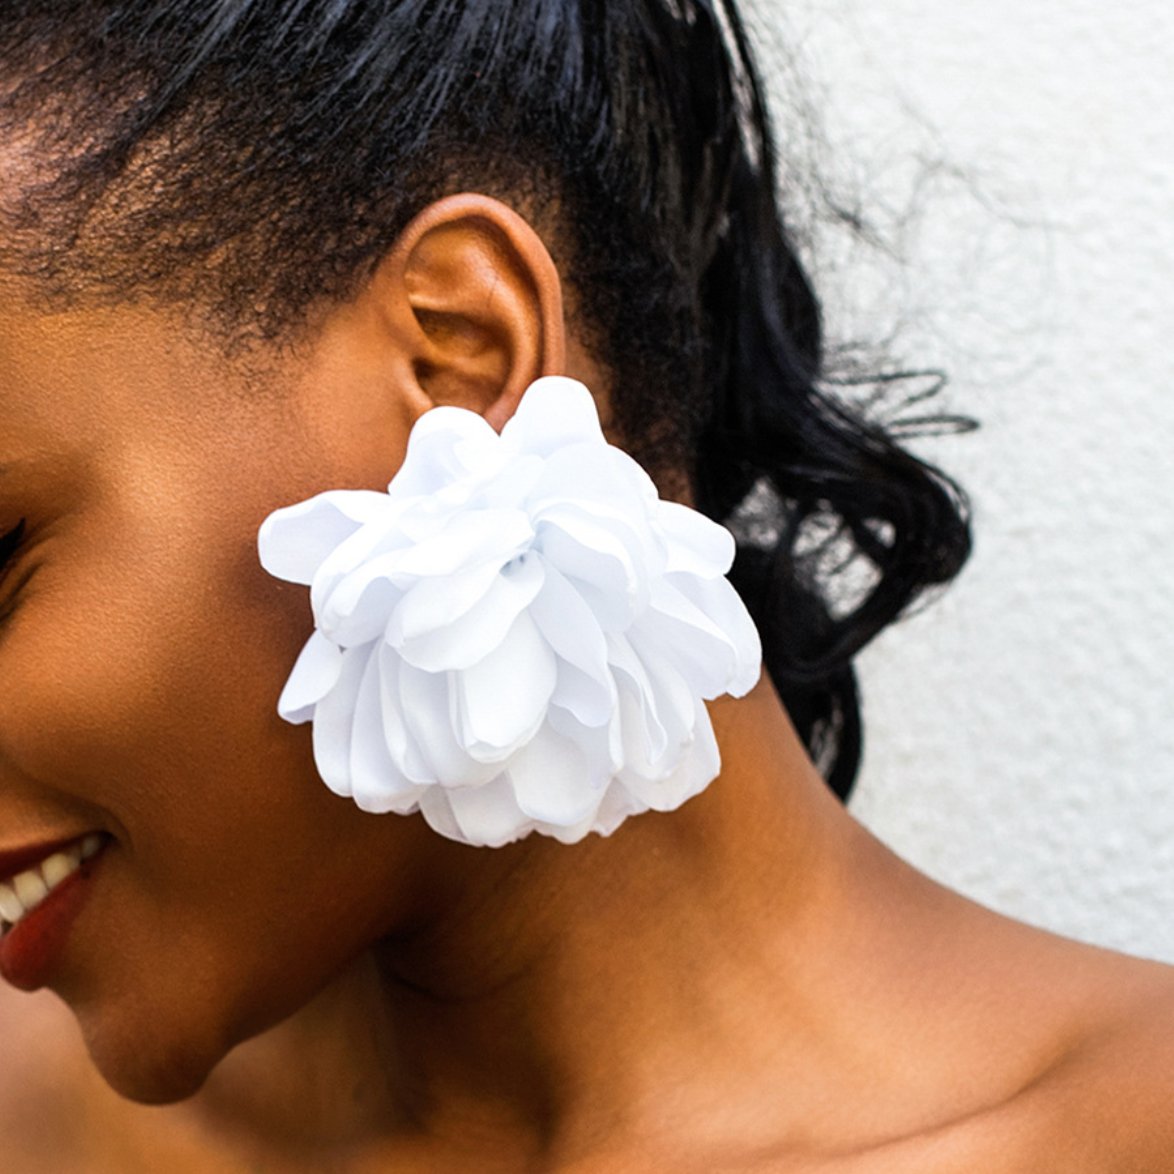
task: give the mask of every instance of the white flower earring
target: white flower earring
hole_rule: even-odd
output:
[[[280,716],[293,723],[312,721],[315,764],[328,787],[370,812],[420,813],[435,831],[466,844],[498,846],[536,831],[573,843],[592,831],[608,835],[631,813],[676,808],[715,779],[721,764],[704,700],[749,692],[760,675],[759,637],[743,604],[726,578],[735,547],[727,530],[685,506],[661,500],[640,465],[604,439],[591,393],[575,380],[550,376],[533,383],[500,435],[476,412],[443,406],[424,413],[412,430],[404,463],[385,492],[332,490],[269,515],[258,533],[261,563],[275,577],[310,586],[314,626],[277,703]]]

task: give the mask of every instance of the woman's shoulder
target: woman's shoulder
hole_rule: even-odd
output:
[[[870,986],[854,990],[854,1002],[867,1010],[874,1055],[882,1058],[877,1090],[894,1089],[882,1129],[843,1166],[830,1164],[826,1174],[897,1174],[903,1172],[1026,1174],[1030,1172],[1170,1174],[1174,1171],[1174,967],[1090,945],[1011,920],[908,871],[896,873],[904,887],[878,885],[882,898],[869,923],[886,923],[880,931],[864,934],[852,969],[869,976]]]
[[[1038,988],[1022,994],[1021,1018],[996,1010],[983,1024],[989,1056],[1006,1055],[1020,1049],[1036,1055],[1029,1076],[1020,1075],[993,1097],[988,1083],[969,1109],[958,1110],[927,1128],[888,1140],[841,1161],[805,1166],[774,1164],[763,1168],[773,1174],[898,1174],[1038,1174],[1042,1170],[1078,1174],[1170,1174],[1174,1169],[1174,968],[1043,935],[1037,940]],[[971,1082],[983,1053],[962,1051],[957,1057],[954,1079],[959,1086]],[[1066,1005],[1058,1016],[1048,1010],[1056,1003]]]
[[[1168,1174],[1174,1170],[1174,968],[1021,927],[1017,962],[1034,973],[1034,979],[1011,994],[1022,1002],[1017,1016],[993,1014],[985,1023],[991,1053],[1008,1048],[1002,1033],[1019,1033],[1037,1057],[1033,1072],[1000,1098],[909,1141],[898,1160],[895,1153],[862,1168],[861,1174],[932,1170],[937,1174],[961,1174],[980,1169],[1007,1174],[1032,1174],[1045,1169],[1075,1174]],[[960,1056],[958,1080],[966,1080],[965,1060]]]
[[[1167,1174],[1174,1169],[1174,967],[1077,946],[1072,955],[1087,967],[1090,990],[1088,1014],[1078,1026],[1069,1045],[1042,1076],[1037,1088],[1024,1091],[1024,1105],[1032,1107],[1050,1124],[1069,1159],[1065,1169]]]

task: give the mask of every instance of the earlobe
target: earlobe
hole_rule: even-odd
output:
[[[478,411],[498,430],[511,417],[525,389],[540,376],[564,372],[565,340],[560,280],[550,254],[534,229],[519,215],[492,197],[469,193],[448,197],[429,206],[409,224],[375,276],[384,306],[411,367],[411,377],[432,405],[449,404]]]

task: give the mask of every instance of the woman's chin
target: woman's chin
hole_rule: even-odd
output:
[[[109,1055],[91,1050],[90,1054],[99,1072],[112,1089],[125,1099],[145,1105],[168,1105],[184,1100],[196,1094],[202,1087],[214,1065],[195,1061],[194,1057],[186,1055]]]
[[[146,1105],[166,1105],[187,1099],[199,1091],[212,1071],[229,1049],[167,1034],[158,1024],[154,1030],[144,1030],[141,1025],[87,1022],[86,1017],[79,1017],[85,1046],[96,1069],[109,1086],[123,1098]]]

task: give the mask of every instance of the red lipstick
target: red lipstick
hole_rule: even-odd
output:
[[[69,932],[90,890],[94,873],[109,841],[105,837],[88,836],[0,853],[0,883],[5,883],[8,890],[9,919],[15,916],[11,911],[12,894],[19,891],[13,880],[60,853],[71,857],[77,864],[73,871],[55,883],[48,884],[49,891],[31,908],[25,900],[26,910],[0,940],[0,975],[18,989],[32,991],[46,984],[67,943]],[[49,880],[47,868],[43,880]],[[85,858],[77,860],[84,851]]]

